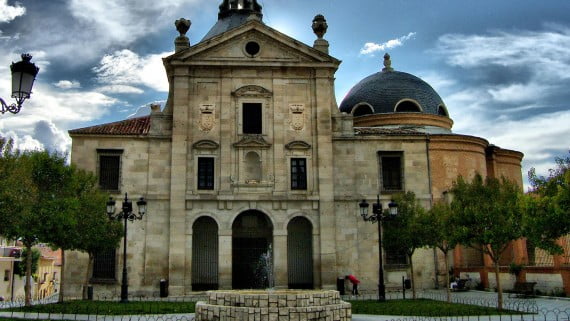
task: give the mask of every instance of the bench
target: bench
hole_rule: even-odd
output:
[[[513,292],[517,294],[518,296],[525,297],[533,296],[534,294],[534,288],[536,284],[536,282],[515,282],[513,290]]]
[[[458,279],[455,283],[451,289],[453,291],[466,291],[470,290],[471,286],[471,279]]]

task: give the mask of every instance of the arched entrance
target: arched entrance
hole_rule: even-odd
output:
[[[289,223],[287,229],[287,259],[288,281],[288,287],[291,289],[311,289],[314,287],[313,280],[313,266],[312,233],[312,224],[308,219],[301,217],[294,217]]]
[[[211,217],[200,217],[193,223],[192,246],[192,290],[196,291],[213,290],[218,289],[218,227],[216,222]]]
[[[235,220],[232,227],[232,287],[235,289],[256,289],[267,288],[273,285],[273,270],[272,247],[273,227],[269,219],[264,213],[254,210],[248,210],[239,215]]]

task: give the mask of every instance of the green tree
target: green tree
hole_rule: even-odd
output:
[[[13,272],[21,277],[25,275],[25,272],[27,264],[27,258],[28,258],[27,254],[28,250],[24,249],[21,254],[22,260],[15,266],[17,270]],[[38,270],[39,262],[41,255],[40,251],[36,248],[32,248],[32,261],[31,266],[32,272],[32,276],[36,274]]]
[[[7,238],[20,240],[27,250],[26,279],[31,280],[31,247],[40,242],[48,243],[63,250],[76,249],[90,253],[90,257],[101,248],[116,247],[120,238],[120,222],[110,222],[106,215],[105,206],[106,196],[96,188],[96,179],[92,175],[68,165],[64,155],[42,151],[31,151],[21,152],[13,149],[10,141],[1,140],[0,175],[0,222],[0,233]],[[31,282],[26,282],[25,289],[26,305],[31,305]]]
[[[549,170],[548,177],[538,176],[534,168],[529,171],[528,175],[531,186],[530,193],[526,194],[522,199],[521,206],[525,216],[525,235],[530,242],[552,254],[562,254],[563,250],[561,246],[555,242],[560,237],[570,233],[570,157],[564,158],[556,158],[556,167]]]
[[[457,244],[454,234],[454,227],[451,220],[451,215],[452,213],[450,205],[446,202],[438,202],[420,218],[421,225],[425,230],[424,246],[426,246],[438,248],[444,255],[446,275],[446,288],[447,302],[451,302],[451,298],[449,272],[449,252],[453,250]]]
[[[405,253],[410,263],[410,269],[413,298],[416,299],[416,293],[414,277],[414,269],[412,257],[416,249],[420,248],[424,246],[425,230],[421,224],[420,217],[425,214],[425,209],[419,204],[413,192],[400,193],[394,197],[394,201],[398,204],[398,215],[391,221],[384,225],[385,229],[384,246],[386,250]]]
[[[522,194],[521,189],[517,184],[504,178],[500,180],[492,178],[483,179],[478,173],[470,183],[459,177],[452,187],[453,199],[451,206],[452,215],[451,220],[454,226],[454,237],[459,243],[480,251],[489,256],[494,265],[498,295],[497,304],[498,309],[502,311],[503,303],[503,293],[499,275],[499,264],[502,256],[510,243],[524,236],[523,227],[523,216],[520,210],[518,201]]]
[[[13,239],[20,240],[26,249],[26,262],[25,303],[27,306],[31,305],[32,247],[37,244],[43,233],[43,222],[42,213],[37,213],[38,195],[37,187],[34,183],[31,173],[33,169],[33,161],[31,153],[22,153],[18,151],[12,151],[10,141],[4,143],[2,156],[0,159],[0,219],[3,223],[0,228],[0,233],[8,239]]]
[[[107,250],[117,248],[123,235],[122,225],[120,221],[110,220],[106,213],[106,207],[107,195],[98,190],[96,178],[88,172],[79,171],[77,177],[76,186],[79,199],[79,209],[76,213],[77,225],[77,236],[75,249],[88,254],[88,266],[84,280],[83,295],[85,299],[87,294],[86,292],[92,273],[95,254]]]

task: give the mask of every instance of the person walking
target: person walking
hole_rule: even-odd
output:
[[[345,279],[347,279],[351,282],[353,287],[352,288],[352,295],[358,295],[358,285],[360,282],[354,275],[350,274],[346,276]]]

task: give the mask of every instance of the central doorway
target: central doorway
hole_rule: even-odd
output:
[[[268,217],[262,212],[255,210],[248,210],[239,215],[235,220],[232,227],[232,289],[262,289],[267,288],[273,285],[273,258],[272,247],[273,227]]]

